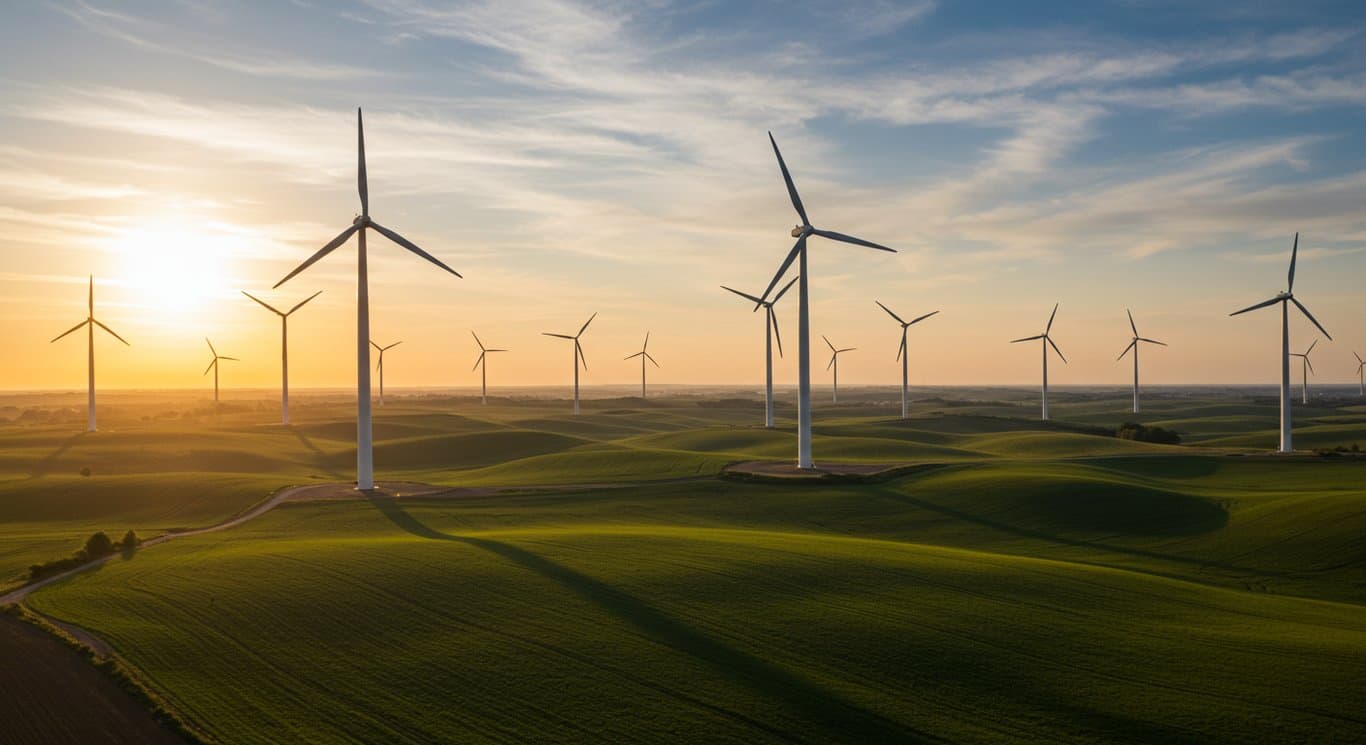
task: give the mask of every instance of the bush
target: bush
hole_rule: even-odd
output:
[[[1151,443],[1176,445],[1181,443],[1180,435],[1173,430],[1155,426],[1148,426],[1135,422],[1125,422],[1119,426],[1116,432],[1116,438]]]
[[[115,545],[105,532],[99,531],[90,536],[86,541],[82,551],[85,557],[90,559],[103,557],[112,554],[115,550]]]
[[[92,470],[88,467],[82,467],[79,472],[82,477],[88,477],[92,475]]]
[[[122,549],[127,550],[135,548],[141,544],[141,540],[131,528],[124,535],[119,545]]]

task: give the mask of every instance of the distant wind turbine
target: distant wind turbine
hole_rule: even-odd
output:
[[[282,348],[282,424],[290,424],[289,407],[288,364],[287,321],[290,315],[319,295],[321,291],[317,292],[297,304],[287,311],[281,311],[275,308],[243,290],[243,294],[280,317],[282,334],[281,338]]]
[[[1358,361],[1359,389],[1359,396],[1366,396],[1366,360],[1363,360],[1361,356],[1354,351],[1354,355]]]
[[[579,365],[581,364],[586,372],[587,366],[579,339],[596,316],[596,311],[583,325],[577,334],[572,336],[558,333],[543,332],[543,335],[570,340],[573,342],[573,414],[578,415],[580,410],[579,399]]]
[[[1308,397],[1307,378],[1310,373],[1314,372],[1310,358],[1310,354],[1317,343],[1315,339],[1305,353],[1293,353],[1289,356],[1298,357],[1302,359],[1302,404],[1308,404]]]
[[[1050,316],[1045,330],[1042,334],[1013,340],[1010,343],[1016,343],[1035,340],[1042,340],[1042,420],[1047,421],[1049,417],[1048,400],[1048,350],[1050,345],[1065,365],[1067,361],[1050,336],[1051,329],[1058,307],[1056,303]]]
[[[797,240],[762,296],[766,299],[794,261],[798,261],[799,301],[798,334],[799,375],[798,388],[798,469],[813,469],[812,452],[812,424],[810,378],[809,304],[807,254],[807,239],[812,235],[894,253],[894,249],[841,233],[818,229],[812,226],[771,131],[769,137],[792,204],[802,222],[791,230],[791,235]]]
[[[382,347],[372,341],[370,343],[379,353],[377,367],[376,367],[379,378],[379,406],[384,407],[384,369],[383,365],[384,357],[384,352],[402,343],[401,341]]]
[[[908,350],[907,333],[909,327],[938,313],[938,310],[922,315],[908,322],[904,320],[879,301],[874,302],[901,325],[901,338],[897,358],[902,364],[902,375],[901,394],[902,406],[901,419],[909,418],[908,377]]]
[[[832,354],[830,361],[827,365],[826,371],[833,370],[832,402],[838,403],[838,358],[839,354],[855,350],[857,348],[843,348],[837,349],[823,334],[822,338],[831,350]]]
[[[641,379],[641,398],[646,399],[646,360],[652,363],[658,368],[659,364],[655,360],[648,352],[649,331],[647,331],[642,349],[640,352],[625,357],[624,360],[627,360],[638,357],[641,359],[642,376]]]
[[[94,326],[98,326],[126,345],[130,344],[111,329],[94,317],[93,312],[93,274],[89,278],[88,301],[88,314],[87,318],[59,336],[52,339],[50,343],[58,340],[86,326],[88,333],[88,405],[87,432],[96,432],[95,369],[93,333]]]
[[[352,224],[274,286],[278,287],[344,243],[355,233],[358,239],[357,312],[356,346],[357,366],[357,489],[367,491],[374,489],[373,468],[373,450],[368,343],[370,338],[369,327],[368,272],[366,241],[367,229],[372,229],[394,242],[457,277],[461,275],[399,234],[373,221],[368,213],[368,188],[361,109],[357,109],[358,136],[358,164],[357,181],[362,213],[354,219]]]
[[[221,360],[234,361],[239,361],[238,358],[226,356],[218,355],[211,342],[206,336],[205,340],[209,347],[213,358],[204,372],[206,376],[211,369],[214,373],[214,401],[216,404],[219,400],[219,363]]]
[[[767,301],[726,286],[720,286],[725,290],[755,303],[765,308],[766,328],[765,344],[766,394],[765,426],[770,429],[774,427],[773,381],[773,366],[772,359],[773,341],[777,341],[779,357],[783,356],[779,327],[774,306],[799,278],[793,278],[772,299]]]
[[[480,349],[481,353],[477,359],[472,369],[481,368],[481,401],[483,405],[487,405],[487,354],[508,351],[507,349],[495,349],[485,348],[477,335],[471,330],[472,335]]]
[[[1139,342],[1169,346],[1165,343],[1152,339],[1142,337],[1138,334],[1134,320],[1130,311],[1126,309],[1133,334],[1131,342],[1119,356],[1116,361],[1121,359],[1132,350],[1133,354],[1133,412],[1137,414],[1140,410],[1139,393]]]
[[[1289,453],[1293,451],[1292,434],[1292,415],[1290,397],[1288,307],[1292,302],[1331,342],[1332,338],[1307,309],[1293,294],[1298,242],[1298,233],[1296,233],[1292,247],[1292,255],[1288,272],[1287,289],[1270,299],[1231,313],[1233,316],[1276,304],[1281,304],[1282,317],[1281,352],[1280,356],[1281,372],[1281,382],[1280,421],[1281,431],[1279,453]]]

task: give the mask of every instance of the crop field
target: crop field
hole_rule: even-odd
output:
[[[840,406],[816,409],[816,459],[896,468],[888,477],[802,481],[741,477],[726,471],[735,463],[790,460],[795,444],[790,420],[764,431],[761,408],[741,395],[589,400],[578,418],[559,400],[399,396],[377,413],[375,465],[381,481],[472,487],[430,497],[384,496],[286,502],[245,524],[131,553],[28,596],[28,608],[97,634],[163,701],[212,740],[235,743],[672,741],[747,742],[1361,742],[1366,730],[1366,466],[1350,449],[1366,437],[1366,407],[1349,397],[1325,398],[1297,415],[1297,445],[1326,452],[1276,458],[1263,452],[1275,439],[1275,402],[1232,391],[1183,391],[1155,397],[1139,416],[1116,391],[1061,392],[1051,424],[1036,421],[1036,401],[1028,391],[946,391],[915,403],[911,420],[896,419],[889,392],[853,389]],[[15,587],[29,564],[69,554],[91,530],[158,532],[215,523],[244,511],[287,485],[346,482],[355,463],[349,407],[342,400],[301,396],[294,427],[273,426],[267,402],[238,401],[217,416],[188,399],[156,398],[162,418],[134,416],[134,394],[123,394],[102,433],[74,436],[69,422],[19,420],[0,426],[0,578]],[[1112,436],[1125,420],[1177,430],[1184,444],[1162,446]]]

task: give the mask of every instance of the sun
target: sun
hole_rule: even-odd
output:
[[[241,238],[214,225],[178,218],[163,218],[144,223],[123,232],[111,242],[118,256],[119,273],[123,282],[134,294],[131,301],[152,311],[168,315],[192,314],[205,308],[211,301],[231,292],[226,274]]]

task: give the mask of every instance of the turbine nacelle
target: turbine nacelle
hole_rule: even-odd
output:
[[[792,238],[799,238],[805,235],[809,235],[811,231],[811,226],[795,225],[790,232]]]

